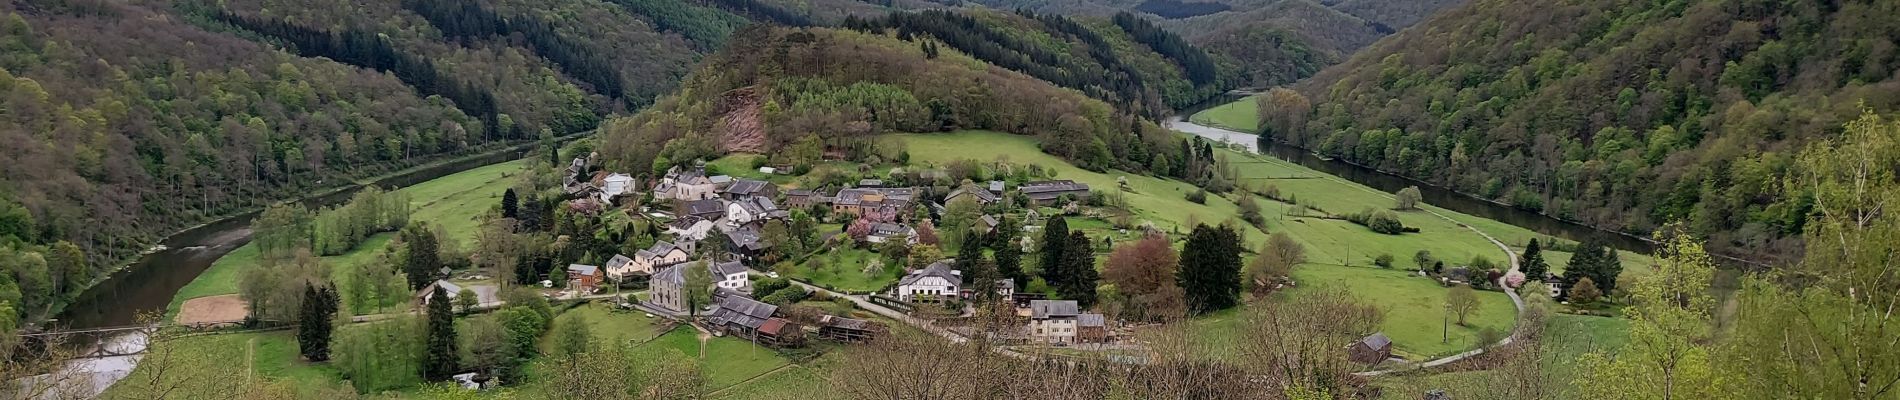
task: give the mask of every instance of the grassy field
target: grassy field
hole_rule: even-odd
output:
[[[902,269],[894,266],[870,273],[864,271],[865,266],[872,260],[877,259],[881,256],[866,249],[852,247],[841,247],[831,249],[826,253],[815,255],[785,275],[809,281],[814,285],[848,291],[869,291],[880,290],[901,277]]]
[[[294,333],[289,331],[224,334],[185,337],[171,343],[183,354],[214,355],[219,362],[215,365],[199,365],[198,367],[249,368],[253,376],[287,383],[302,396],[311,396],[336,390],[350,390],[338,371],[325,365],[301,361]],[[107,390],[100,398],[125,398],[116,386]]]
[[[641,346],[637,351],[676,351],[699,362],[700,368],[710,390],[723,389],[790,364],[790,361],[771,349],[755,345],[741,339],[730,337],[713,338],[704,342],[703,347],[696,330],[684,327],[673,330]]]
[[[521,169],[521,161],[514,161],[480,167],[399,189],[410,197],[413,212],[410,220],[441,225],[444,236],[465,248],[472,246],[479,222],[477,216],[499,202],[500,194],[511,185],[514,174]],[[194,298],[236,293],[238,280],[244,270],[259,265],[256,246],[246,244],[218,259],[207,270],[185,286],[174,296],[167,310],[168,314],[175,314],[183,301]],[[355,277],[356,266],[373,259],[394,237],[394,233],[381,233],[372,236],[352,250],[341,255],[322,257],[323,261],[330,265],[339,288],[349,287],[346,281]],[[402,299],[390,299],[391,303],[400,303]]]
[[[599,302],[594,302],[568,310],[555,318],[553,330],[559,330],[566,324],[573,323],[577,320],[584,321],[592,338],[602,344],[637,344],[644,343],[668,332],[673,325],[663,318],[647,317],[644,312],[615,310],[612,306]],[[552,341],[545,337],[542,344],[544,351],[552,349]]]
[[[1227,103],[1198,112],[1189,117],[1189,121],[1197,124],[1244,132],[1253,132],[1261,123],[1255,96],[1248,96],[1235,101]]]
[[[1138,221],[1150,221],[1163,230],[1178,230],[1182,233],[1192,229],[1192,222],[1219,222],[1237,215],[1239,209],[1230,201],[1210,195],[1204,205],[1188,201],[1185,195],[1198,189],[1187,183],[1119,171],[1101,173],[1084,170],[1039,150],[1032,137],[985,131],[960,131],[952,133],[891,135],[911,154],[911,164],[927,163],[942,164],[958,160],[969,159],[987,162],[1002,159],[1017,165],[1035,164],[1054,171],[1057,179],[1067,179],[1088,184],[1092,189],[1110,192],[1117,191],[1117,177],[1126,177],[1129,185],[1121,194]],[[1250,244],[1264,238],[1260,230],[1249,227],[1242,232]]]
[[[1421,232],[1386,236],[1343,220],[1287,215],[1294,205],[1256,197],[1265,217],[1265,232],[1286,232],[1306,246],[1309,263],[1298,270],[1295,277],[1305,286],[1327,283],[1343,285],[1360,297],[1390,310],[1385,329],[1404,352],[1424,356],[1455,353],[1477,346],[1477,332],[1484,326],[1507,332],[1516,316],[1506,296],[1491,291],[1480,296],[1485,307],[1470,323],[1477,328],[1453,327],[1449,343],[1440,343],[1444,288],[1426,279],[1414,277],[1402,271],[1368,268],[1379,254],[1391,254],[1401,269],[1411,265],[1413,255],[1423,249],[1455,266],[1481,256],[1503,264],[1507,255],[1485,238],[1454,222],[1423,211],[1400,212],[1400,220]],[[1115,190],[1117,176],[1127,176],[1130,190],[1122,194],[1136,218],[1185,231],[1191,221],[1217,222],[1238,216],[1238,209],[1230,199],[1210,197],[1205,205],[1188,202],[1183,195],[1195,188],[1187,183],[1114,171],[1099,173],[1083,170],[1039,151],[1032,138],[991,132],[966,131],[948,134],[898,135],[916,163],[945,163],[960,159],[990,160],[1005,159],[1016,164],[1035,164],[1055,169],[1057,178],[1084,182],[1099,190]],[[1222,150],[1243,183],[1261,190],[1270,185],[1298,203],[1337,214],[1393,207],[1392,195],[1277,159]],[[1525,237],[1535,237],[1530,231],[1498,223],[1488,228]],[[1238,312],[1202,318],[1202,323],[1232,324]],[[1260,229],[1246,228],[1247,248],[1255,248],[1264,236]],[[1427,205],[1428,209],[1456,218],[1478,219]],[[1070,221],[1089,227],[1087,220]]]
[[[1458,325],[1453,315],[1445,340],[1444,307],[1447,289],[1431,280],[1402,271],[1360,267],[1346,267],[1326,265],[1306,265],[1295,269],[1294,276],[1301,286],[1285,293],[1295,296],[1322,286],[1343,287],[1361,301],[1379,306],[1385,313],[1381,328],[1395,343],[1397,354],[1416,359],[1453,354],[1478,346],[1481,329],[1490,328],[1502,334],[1508,333],[1514,323],[1515,311],[1508,297],[1500,292],[1479,291],[1480,310],[1467,317],[1467,325]],[[1193,321],[1198,342],[1212,354],[1227,353],[1231,341],[1244,334],[1246,307],[1205,315]]]

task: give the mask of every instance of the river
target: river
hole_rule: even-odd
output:
[[[45,325],[65,329],[78,329],[137,325],[141,315],[163,313],[174,295],[221,257],[249,242],[251,234],[249,223],[258,213],[253,212],[222,219],[182,231],[164,239],[156,251],[149,252],[84,292],[54,320]],[[404,187],[477,167],[519,159],[537,144],[527,143],[421,167],[378,179],[366,185],[352,185],[333,191],[299,200],[306,207],[330,206],[345,202],[358,191],[367,186],[390,188]],[[566,140],[585,135],[584,133],[561,138]]]
[[[1424,182],[1329,158],[1323,158],[1306,149],[1280,143],[1266,143],[1264,150],[1255,134],[1235,131],[1192,123],[1180,115],[1165,120],[1164,126],[1170,129],[1217,141],[1237,144],[1251,150],[1386,192],[1394,192],[1409,186],[1419,187],[1425,203],[1464,214],[1485,218],[1529,229],[1540,234],[1579,241],[1600,241],[1616,249],[1647,254],[1653,250],[1653,244],[1646,239],[1623,233],[1600,229],[1478,198]],[[1206,106],[1196,106],[1181,114],[1188,115]],[[1232,100],[1215,99],[1216,102]]]

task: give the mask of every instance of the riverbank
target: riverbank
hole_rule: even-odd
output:
[[[130,325],[138,323],[142,314],[160,312],[174,294],[219,258],[247,242],[249,238],[248,222],[261,208],[218,216],[177,231],[149,246],[152,250],[101,274],[101,278],[92,282],[72,301],[57,305],[45,315],[56,316],[55,324],[67,329]],[[454,157],[419,164],[398,170],[355,179],[309,195],[280,201],[301,203],[307,206],[325,206],[345,200],[357,190],[369,185],[404,186],[473,168],[516,159],[522,154],[542,144],[537,140],[495,146]],[[558,144],[592,135],[593,130],[555,138]],[[50,320],[39,320],[32,323],[41,324]]]
[[[475,233],[479,229],[477,217],[499,204],[501,193],[511,186],[526,161],[517,160],[488,165],[440,177],[394,190],[409,196],[412,220],[440,226],[444,238],[455,243],[447,244],[466,249],[473,245]],[[171,297],[166,309],[167,319],[181,314],[183,304],[194,299],[236,294],[243,271],[260,266],[256,246],[247,243],[220,257],[209,267]],[[331,275],[345,299],[361,298],[348,291],[355,287],[350,281],[364,278],[358,272],[364,263],[375,261],[377,256],[394,237],[395,233],[386,232],[373,235],[349,251],[337,255],[318,257],[333,270]],[[369,309],[396,306],[406,302],[409,293],[403,292],[374,304],[362,305],[344,304],[343,312],[358,308]]]

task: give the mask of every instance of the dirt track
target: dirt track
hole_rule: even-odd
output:
[[[235,321],[244,319],[248,312],[248,308],[244,301],[236,294],[229,294],[189,299],[183,303],[175,321],[182,324]]]

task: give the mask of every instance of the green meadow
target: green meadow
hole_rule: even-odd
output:
[[[441,226],[444,236],[465,249],[473,245],[479,223],[478,216],[499,203],[502,192],[512,186],[515,174],[521,170],[522,161],[512,161],[480,167],[445,176],[397,190],[409,196],[412,210],[411,221],[421,221]],[[167,314],[175,314],[184,301],[195,298],[237,293],[237,283],[243,271],[259,265],[257,247],[247,243],[218,259],[203,273],[185,286],[173,297]],[[340,255],[320,257],[331,269],[339,288],[348,288],[347,280],[356,278],[358,266],[372,260],[395,237],[394,233],[386,232],[373,235],[350,251]],[[389,306],[400,304],[402,299],[391,299]]]

